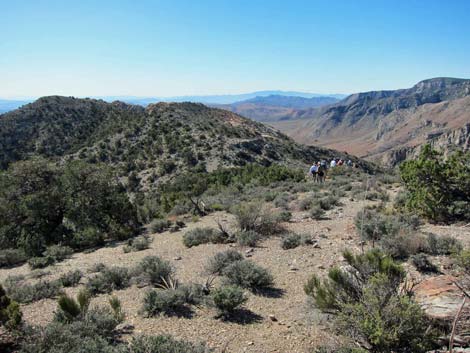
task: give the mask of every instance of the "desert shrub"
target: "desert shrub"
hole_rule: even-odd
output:
[[[296,248],[302,244],[302,237],[300,234],[294,233],[290,233],[283,237],[283,238],[281,242],[281,246],[284,250]]]
[[[104,271],[107,267],[105,264],[100,262],[101,263],[96,263],[91,266],[88,271],[90,273],[96,273]]]
[[[409,209],[417,213],[434,221],[440,222],[444,222],[470,219],[470,154],[459,151],[445,158],[443,154],[432,149],[430,145],[426,145],[422,149],[418,159],[406,161],[400,165],[400,175],[405,185],[406,192],[406,199],[405,206]]]
[[[149,285],[157,286],[169,281],[171,276],[173,275],[174,271],[171,265],[168,261],[163,260],[157,256],[147,256],[141,260],[139,264],[133,269],[132,274],[136,278],[137,282]]]
[[[115,290],[126,288],[130,285],[130,279],[131,277],[127,268],[119,267],[109,267],[100,272],[92,277],[89,278],[86,284],[87,290],[92,294],[105,293],[109,293]]]
[[[186,232],[183,236],[183,243],[186,247],[190,247],[197,246],[202,244],[211,243],[225,243],[231,241],[228,236],[219,231],[215,229],[205,227],[207,228],[195,228]]]
[[[461,242],[457,239],[451,236],[441,235],[443,236],[438,236],[430,232],[427,237],[428,249],[428,253],[432,255],[449,255],[455,253],[457,253],[462,250],[462,246]]]
[[[278,220],[281,222],[289,222],[292,218],[292,213],[289,211],[280,211],[278,215]]]
[[[127,350],[123,350],[123,353],[197,353],[208,353],[209,351],[204,344],[195,344],[175,339],[170,336],[140,336],[132,339]]]
[[[67,258],[72,254],[73,254],[73,250],[71,247],[67,246],[56,245],[52,245],[47,248],[43,254],[44,257],[50,257],[55,261],[53,262],[58,262],[62,261]]]
[[[227,283],[249,289],[254,290],[259,290],[271,287],[273,284],[273,277],[267,269],[263,268],[248,260],[242,260],[233,262],[223,269],[222,273],[226,278]]]
[[[270,212],[257,203],[248,202],[250,203],[241,203],[230,210],[235,216],[238,226],[241,231],[253,231],[265,236],[266,236],[278,233],[281,229],[279,225],[280,221],[277,215]]]
[[[299,206],[300,210],[306,211],[311,209],[315,203],[316,199],[312,196],[308,196],[301,200],[300,199]]]
[[[466,249],[461,251],[456,255],[454,255],[455,260],[458,266],[462,268],[467,274],[470,274],[470,250]]]
[[[214,255],[214,256],[208,263],[206,267],[207,272],[211,274],[221,274],[225,268],[229,265],[234,262],[243,260],[243,255],[235,250],[225,250],[227,251],[220,252]]]
[[[419,234],[411,233],[402,233],[397,235],[389,237],[385,237],[380,240],[380,248],[388,255],[395,259],[405,259],[414,254],[427,251],[427,243],[426,238]]]
[[[7,293],[12,299],[20,303],[28,303],[36,301],[47,298],[52,298],[62,293],[61,284],[59,281],[45,281],[41,280],[34,284],[24,283],[19,282],[14,285],[10,286],[6,286]]]
[[[185,302],[186,303],[192,305],[197,305],[205,301],[205,297],[209,292],[211,290],[204,285],[193,283],[185,284],[177,285],[177,288],[180,292]]]
[[[160,314],[171,315],[180,311],[183,309],[186,303],[184,292],[177,288],[178,289],[169,289],[151,290],[147,292],[144,298],[142,310],[144,314],[148,317],[152,317]]]
[[[22,313],[18,304],[18,303],[11,299],[7,296],[5,291],[0,284],[0,326],[4,326],[10,330],[14,329],[19,328],[22,322]]]
[[[346,252],[344,256],[349,266],[345,269],[335,268],[330,269],[327,279],[321,280],[313,275],[304,287],[305,292],[313,298],[315,304],[320,310],[334,315],[336,327],[341,332],[357,340],[367,343],[371,351],[381,353],[392,352],[425,352],[432,348],[433,332],[428,330],[429,322],[420,307],[405,293],[400,288],[405,276],[403,268],[389,257],[377,250],[373,250],[363,254],[354,256],[350,253]]]
[[[127,245],[122,249],[125,253],[133,251],[140,251],[148,249],[153,239],[148,236],[143,235],[129,240]]]
[[[274,200],[274,203],[275,207],[283,208],[284,209],[288,209],[289,207],[289,202],[291,201],[292,197],[290,194],[286,193],[282,193],[282,194],[277,195]]]
[[[418,271],[426,273],[429,272],[438,272],[438,269],[435,264],[433,264],[427,255],[423,253],[419,253],[412,256],[411,257],[411,261]]]
[[[171,227],[171,221],[163,219],[154,219],[150,224],[150,228],[151,232],[155,233],[159,233],[163,232],[167,230]]]
[[[315,206],[311,208],[310,213],[310,217],[315,220],[319,220],[323,219],[325,215],[325,211],[319,206]]]
[[[25,253],[20,249],[2,249],[4,250],[0,250],[0,268],[7,267],[11,267],[22,263],[26,261],[27,257]]]
[[[258,233],[254,231],[248,230],[250,231],[240,231],[235,234],[238,244],[245,246],[255,247],[257,244],[262,238],[262,236]]]
[[[328,196],[324,198],[322,198],[318,201],[318,205],[319,205],[321,209],[326,210],[330,210],[334,208],[336,206],[338,206],[342,203],[340,203],[338,198],[334,196]]]
[[[98,307],[88,309],[84,315],[79,315],[74,319],[67,322],[56,320],[44,327],[40,327],[30,328],[22,343],[21,350],[22,353],[62,352],[75,353],[81,353],[85,351],[89,353],[121,352],[121,348],[125,353],[128,348],[124,345],[117,345],[113,339],[115,335],[115,331],[117,326],[120,322],[111,308],[107,307]]]
[[[402,222],[399,218],[393,215],[386,215],[375,210],[365,208],[361,211],[359,211],[355,218],[355,223],[356,229],[363,240],[370,241],[374,244],[384,238],[393,238],[401,231],[409,231],[410,227],[406,223]]]
[[[28,264],[32,270],[33,269],[44,268],[55,263],[54,259],[52,257],[46,256],[42,256],[44,257],[33,257],[29,259],[28,260]]]
[[[237,286],[224,286],[215,289],[211,294],[212,299],[214,304],[218,311],[220,316],[225,317],[230,316],[233,312],[247,301],[247,298],[241,288]]]
[[[59,279],[59,280],[63,287],[73,287],[77,285],[80,281],[83,275],[81,271],[79,270],[72,270],[61,275]]]

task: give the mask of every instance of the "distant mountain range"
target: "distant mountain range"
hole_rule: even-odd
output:
[[[145,97],[123,96],[94,96],[90,98],[101,99],[108,102],[121,101],[126,103],[140,105],[145,107],[150,104],[160,102],[191,102],[208,104],[212,105],[225,104],[230,104],[259,97],[276,96],[293,96],[301,98],[311,98],[316,97],[340,99],[346,96],[342,94],[324,94],[310,93],[291,91],[268,90],[264,91],[258,91],[250,93],[237,94],[219,95],[182,96],[166,97]],[[33,102],[36,99],[32,99],[12,100],[0,99],[0,114],[9,111],[13,110],[25,104]]]
[[[325,146],[347,152],[373,160],[377,160],[386,164],[393,165],[416,154],[424,143],[428,143],[447,151],[454,148],[470,150],[470,80],[454,78],[435,78],[418,82],[413,88],[387,91],[375,91],[353,94],[335,104],[314,108],[295,110],[289,117],[289,121],[275,122],[271,124],[300,142],[308,144]]]
[[[270,95],[266,96],[257,96],[253,98],[229,104],[219,105],[213,105],[211,106],[222,108],[250,118],[257,121],[264,122],[271,122],[291,119],[296,114],[297,110],[318,107],[325,105],[332,104],[339,101],[339,99],[331,96],[324,96],[306,97],[296,96],[274,95]]]

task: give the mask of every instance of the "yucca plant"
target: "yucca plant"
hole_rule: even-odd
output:
[[[109,300],[109,303],[116,319],[116,320],[120,322],[124,321],[125,315],[125,313],[123,312],[121,303],[119,299],[115,296],[111,296]]]
[[[65,295],[60,296],[58,300],[58,310],[55,315],[55,320],[62,322],[71,322],[75,320],[79,319],[85,315],[88,310],[89,305],[91,297],[89,292],[85,290],[81,290],[78,294],[76,299]]]

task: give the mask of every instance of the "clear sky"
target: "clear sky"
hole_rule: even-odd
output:
[[[136,0],[132,1],[108,0],[0,0],[0,97],[37,96],[55,94],[82,96],[107,95],[158,96],[237,93],[267,89],[297,90],[320,93],[349,93],[368,90],[406,88],[423,79],[440,76],[470,78],[470,0],[352,0],[346,1],[284,0],[210,0],[164,1]]]

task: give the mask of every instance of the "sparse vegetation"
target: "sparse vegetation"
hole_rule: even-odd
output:
[[[234,262],[243,260],[243,255],[235,250],[226,250],[226,251],[215,254],[213,258],[209,262],[206,267],[207,271],[211,274],[222,274],[224,269],[229,265]]]
[[[262,238],[262,236],[258,233],[254,231],[250,230],[246,231],[241,231],[235,234],[235,238],[236,238],[239,245],[244,246],[255,247]]]
[[[212,228],[195,228],[188,231],[184,234],[183,239],[183,244],[187,247],[191,247],[209,243],[217,244],[218,243],[226,243],[232,241],[227,234]]]
[[[131,276],[127,268],[121,267],[107,267],[97,274],[89,278],[86,285],[87,290],[93,295],[101,293],[110,293],[114,290],[122,289],[128,287],[130,284],[130,280]]]
[[[245,303],[247,299],[243,291],[240,287],[234,286],[224,286],[214,290],[211,295],[214,303],[218,311],[220,316],[225,318],[230,316],[238,308]]]
[[[226,278],[227,283],[256,291],[268,288],[273,285],[273,276],[264,268],[257,265],[253,262],[248,260],[239,260],[231,263],[223,269],[222,273]]]
[[[409,296],[399,288],[404,278],[404,269],[388,257],[376,249],[365,254],[356,256],[347,252],[343,255],[351,268],[346,270],[333,268],[329,271],[328,278],[322,281],[314,275],[305,286],[305,292],[312,297],[317,307],[325,312],[334,314],[336,326],[342,333],[365,342],[372,352],[410,352],[425,352],[432,348],[433,332],[428,330],[429,323],[421,309]]]
[[[148,249],[152,241],[152,239],[148,236],[143,235],[128,240],[128,244],[124,247],[123,246],[123,251],[126,253],[134,251],[142,251]]]
[[[59,280],[63,287],[73,287],[77,285],[80,281],[83,275],[81,271],[79,270],[72,270],[68,272],[67,272],[60,276]]]
[[[59,281],[51,281],[41,280],[36,283],[32,284],[26,283],[27,282],[13,280],[12,282],[6,281],[5,288],[9,296],[14,300],[20,303],[28,303],[40,300],[46,298],[54,298],[62,293],[61,284]]]
[[[173,276],[174,271],[170,263],[156,256],[147,256],[133,269],[132,274],[138,283],[141,283],[154,286],[164,285],[166,282],[170,281],[172,274]]]

